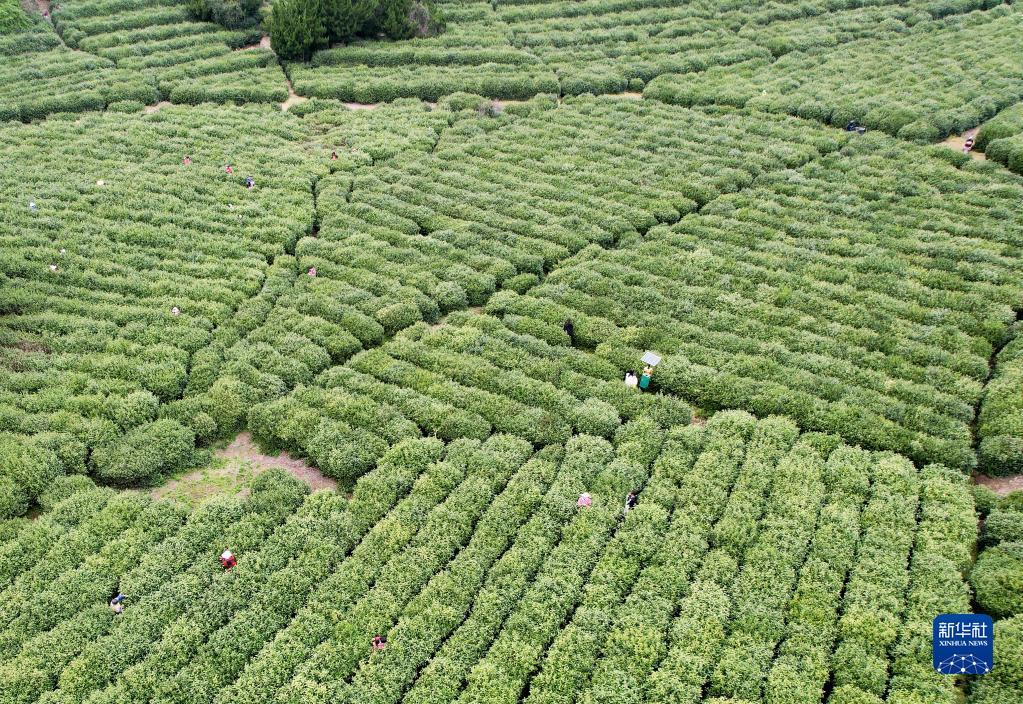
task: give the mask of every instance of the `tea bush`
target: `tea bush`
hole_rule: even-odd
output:
[[[834,438],[801,432],[792,421],[729,411],[716,414],[706,425],[663,428],[644,420],[623,423],[610,440],[579,434],[538,451],[522,438],[497,434],[483,441],[410,438],[390,443],[356,482],[351,499],[328,490],[309,494],[302,483],[277,470],[262,474],[247,497],[217,497],[192,509],[78,482],[57,485],[36,522],[0,522],[0,648],[6,700],[198,700],[238,704],[261,701],[516,702],[528,687],[527,702],[617,702],[637,695],[655,701],[701,701],[702,688],[751,701],[818,700],[833,676],[840,701],[862,701],[890,687],[899,696],[954,696],[954,680],[929,673],[929,652],[916,642],[936,612],[963,608],[968,593],[961,577],[976,533],[972,496],[962,475],[934,465],[919,471],[903,458],[844,446]],[[844,657],[820,657],[833,649],[879,663],[871,678]],[[238,556],[238,566],[225,572],[215,558],[226,546]],[[114,616],[105,603],[117,591],[127,596],[124,614]],[[623,514],[624,494],[639,490],[639,505]],[[373,651],[372,635],[387,634],[387,649]],[[590,507],[575,507],[582,490],[593,497]]]

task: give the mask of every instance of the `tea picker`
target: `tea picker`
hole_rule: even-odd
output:
[[[237,559],[230,550],[225,550],[220,557],[220,562],[225,570],[229,570],[237,565]]]
[[[661,362],[662,358],[658,355],[651,351],[646,351],[641,359],[645,365],[641,376],[640,376],[638,385],[640,389],[645,390],[648,388],[656,366]]]
[[[653,367],[646,365],[639,379],[639,387],[641,390],[645,390],[649,388],[650,381],[652,377],[653,373]]]
[[[638,501],[638,490],[631,491],[626,497],[624,508],[624,514],[627,515],[629,511],[637,505]]]
[[[116,614],[120,614],[123,613],[124,607],[124,601],[126,597],[121,593],[119,593],[109,601],[109,608]]]
[[[580,508],[588,507],[592,505],[592,498],[588,492],[583,492],[578,498],[576,506]]]

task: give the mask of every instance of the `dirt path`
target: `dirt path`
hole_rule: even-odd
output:
[[[380,103],[367,104],[350,102],[344,103],[345,107],[351,110],[371,110],[375,109],[380,106]]]
[[[241,432],[228,447],[216,452],[214,462],[209,466],[192,471],[155,489],[150,493],[157,498],[171,497],[194,504],[216,495],[248,495],[252,479],[271,468],[280,468],[306,483],[313,489],[336,489],[336,482],[302,460],[290,457],[285,451],[274,457],[262,454],[248,432]]]
[[[143,114],[152,114],[165,107],[169,107],[173,104],[168,101],[162,101],[154,105],[150,105],[143,108]]]
[[[298,96],[294,90],[291,80],[285,75],[285,79],[289,96],[285,102],[281,104],[281,111],[287,111],[292,106],[306,101],[309,98]]]
[[[944,146],[961,152],[964,146],[965,141],[970,138],[975,138],[979,128],[972,128],[959,135],[952,135],[940,143]],[[971,159],[983,161],[986,160],[986,156],[981,152],[974,150],[970,152]]]
[[[976,474],[974,477],[976,484],[988,487],[1001,497],[1015,491],[1023,490],[1023,475],[1017,475],[1002,477],[992,477],[982,474]]]
[[[235,51],[241,51],[258,49],[262,48],[272,51],[271,40],[268,35],[263,35],[259,42],[237,48]]]

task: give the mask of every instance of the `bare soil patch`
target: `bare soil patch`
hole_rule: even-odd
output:
[[[285,451],[274,457],[261,453],[248,432],[241,432],[229,446],[216,452],[214,461],[208,466],[194,470],[155,489],[150,493],[157,498],[175,498],[191,504],[200,503],[207,498],[217,495],[248,495],[253,479],[271,468],[280,468],[309,485],[311,489],[336,489],[337,483],[301,459],[293,458]]]
[[[1023,490],[1023,474],[1019,475],[1012,475],[1004,477],[992,477],[982,474],[976,474],[974,477],[976,484],[988,487],[998,495],[1003,496],[1013,492]]]
[[[13,344],[13,347],[25,352],[47,354],[51,354],[51,349],[46,345],[40,342],[28,341],[19,341]]]
[[[168,101],[161,101],[154,105],[150,105],[143,108],[143,114],[151,114],[165,107],[171,106],[171,103]]]
[[[286,85],[288,90],[288,97],[285,102],[281,104],[281,111],[287,111],[291,106],[305,101],[309,98],[298,96],[294,90],[292,82],[285,76]]]
[[[235,51],[240,51],[258,49],[266,49],[272,51],[271,40],[268,35],[263,35],[259,42],[237,48]]]
[[[344,103],[345,107],[351,110],[371,110],[375,109],[380,106],[380,103],[367,104],[350,102]]]
[[[262,471],[275,467],[279,467],[285,469],[295,477],[304,481],[313,489],[330,488],[336,488],[336,481],[323,475],[319,470],[311,466],[304,460],[290,457],[287,452],[282,452],[276,456],[263,455],[248,432],[241,432],[228,447],[217,452],[217,456],[227,459],[243,460],[252,462]]]
[[[962,151],[966,140],[971,138],[975,138],[979,128],[972,128],[959,135],[952,135],[945,139],[941,144],[957,151]],[[970,155],[973,159],[982,161],[986,160],[986,156],[981,152],[975,150],[971,150]]]

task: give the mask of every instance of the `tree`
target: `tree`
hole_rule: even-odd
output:
[[[330,42],[347,40],[361,33],[377,12],[379,6],[384,3],[379,0],[322,0],[323,19]]]
[[[275,0],[267,23],[273,49],[280,58],[288,60],[308,60],[316,49],[328,46],[328,37],[324,17],[323,0]]]

